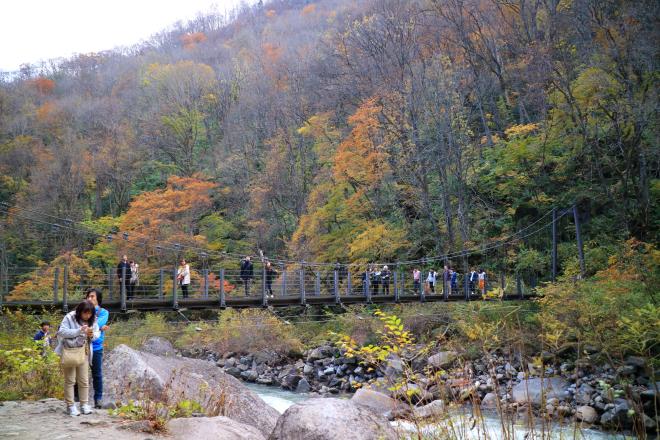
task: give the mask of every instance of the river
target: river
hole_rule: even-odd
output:
[[[557,425],[553,426],[551,436],[546,435],[542,437],[540,426],[536,436],[528,435],[528,429],[524,426],[513,425],[513,436],[505,436],[509,439],[524,440],[544,439],[561,440],[577,439],[586,440],[621,440],[635,438],[618,434],[611,434],[589,429],[576,431],[574,425],[564,426]],[[471,424],[466,416],[458,415],[452,419],[451,428],[453,435],[461,438],[479,440],[487,439],[492,440],[506,438],[502,433],[501,421],[497,418],[486,416],[483,422],[471,429]],[[263,385],[246,383],[247,387],[256,393],[269,405],[282,414],[292,404],[304,401],[309,398],[306,394],[300,394],[278,388]],[[430,425],[422,428],[425,438],[447,438],[446,431],[436,426]],[[409,431],[415,432],[414,426],[407,422],[392,422],[397,426]]]

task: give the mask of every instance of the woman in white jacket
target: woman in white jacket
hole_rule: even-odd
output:
[[[182,289],[183,298],[188,298],[188,287],[190,283],[190,266],[186,263],[185,259],[181,259],[177,272],[177,280]]]
[[[74,402],[74,386],[77,382],[82,414],[89,414],[93,411],[88,403],[89,393],[89,382],[88,371],[92,361],[92,350],[89,343],[100,336],[100,331],[96,321],[94,304],[86,300],[78,305],[75,310],[67,314],[64,318],[57,333],[58,344],[55,351],[58,355],[62,356],[65,350],[85,347],[87,357],[78,365],[63,368],[64,376],[64,398],[67,405],[69,415],[76,416],[81,414]]]

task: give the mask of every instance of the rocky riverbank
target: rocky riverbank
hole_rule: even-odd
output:
[[[450,402],[478,405],[485,410],[492,410],[518,420],[540,417],[579,423],[582,427],[595,427],[610,431],[644,430],[650,434],[658,431],[660,400],[659,394],[660,382],[653,382],[654,373],[645,359],[630,356],[617,369],[596,363],[597,353],[591,353],[578,361],[558,360],[548,354],[543,356],[543,365],[525,362],[504,353],[497,353],[491,357],[465,361],[462,353],[451,351],[436,351],[424,356],[414,352],[393,355],[379,368],[369,369],[352,358],[346,356],[335,346],[326,344],[307,351],[300,358],[290,359],[269,351],[246,354],[184,351],[183,356],[200,357],[213,362],[226,373],[244,381],[280,387],[287,390],[322,396],[350,393],[367,386],[381,395],[370,394],[359,399],[383,409],[383,414],[390,418],[417,418],[434,411]],[[409,382],[402,381],[403,376],[410,377],[412,372],[420,378]],[[400,385],[394,392],[389,388],[396,383]]]

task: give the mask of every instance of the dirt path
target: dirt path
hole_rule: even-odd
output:
[[[74,439],[87,440],[97,438],[105,438],[114,440],[159,439],[165,439],[165,437],[124,429],[130,423],[109,415],[107,410],[97,410],[91,415],[72,417],[65,414],[65,406],[62,401],[55,399],[45,399],[38,401],[14,401],[0,402],[0,439],[43,440]]]

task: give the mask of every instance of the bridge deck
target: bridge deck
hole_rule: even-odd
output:
[[[124,308],[122,308],[122,302],[118,300],[105,301],[103,306],[111,312],[142,311],[160,311],[182,309],[194,309],[199,310],[229,308],[259,308],[268,306],[281,307],[307,305],[331,305],[412,303],[417,302],[465,302],[466,298],[461,295],[444,296],[440,294],[426,295],[421,299],[419,295],[407,294],[398,295],[398,300],[392,295],[375,295],[368,298],[361,295],[344,296],[338,299],[332,296],[309,296],[304,298],[304,303],[300,296],[291,296],[267,298],[260,296],[254,296],[226,297],[222,305],[219,297],[213,298],[193,298],[177,299],[176,303],[170,298],[144,298],[127,300]],[[70,303],[65,305],[63,301],[13,301],[4,303],[3,307],[14,309],[18,308],[26,310],[52,309],[71,310],[77,303]],[[523,296],[505,296],[501,300],[526,300],[534,297],[530,295]],[[481,300],[480,295],[471,295],[470,300]]]

